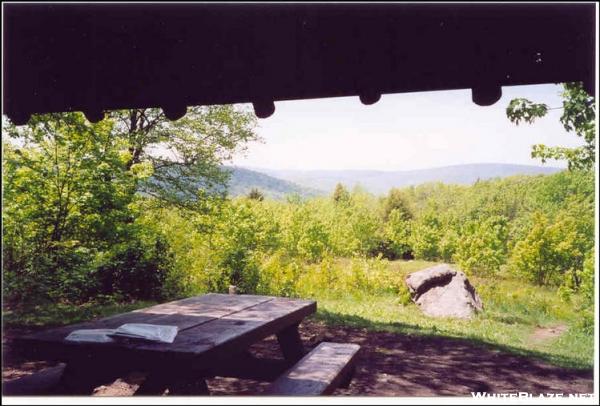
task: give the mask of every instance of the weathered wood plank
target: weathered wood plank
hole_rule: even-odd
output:
[[[177,325],[179,332],[213,320],[274,299],[268,296],[209,294],[202,296],[194,297],[158,305],[122,314],[115,315],[94,321],[75,324],[39,332],[21,338],[25,340],[59,341],[63,342],[65,337],[72,331],[79,329],[116,328],[125,323],[143,323]],[[81,345],[79,342],[72,345]]]
[[[164,352],[175,355],[208,359],[226,356],[234,352],[240,352],[253,343],[270,335],[275,334],[289,326],[300,323],[303,318],[316,311],[316,302],[312,301],[280,298],[274,298],[273,300],[261,303],[239,312],[234,313],[187,330],[178,335],[172,344],[154,343],[136,343],[135,350],[146,354]]]
[[[264,394],[273,395],[291,395],[312,396],[329,394],[344,381],[352,370],[360,346],[353,344],[344,344],[323,342],[314,349],[283,375],[275,381],[265,390]]]
[[[131,313],[166,314],[181,314],[195,316],[205,316],[218,318],[244,309],[257,304],[274,299],[275,298],[270,296],[248,295],[231,295],[210,293],[205,295],[193,297],[171,302],[155,305],[147,308],[135,310]]]

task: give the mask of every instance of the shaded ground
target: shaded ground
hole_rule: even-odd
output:
[[[361,345],[356,374],[349,388],[336,390],[334,395],[373,396],[470,396],[472,392],[504,393],[508,392],[551,393],[591,393],[593,389],[593,370],[576,370],[557,367],[535,359],[508,353],[489,346],[477,345],[468,341],[441,337],[429,337],[383,332],[375,332],[357,328],[327,326],[314,320],[305,320],[300,330],[307,348],[312,348],[322,341],[347,342]],[[257,395],[267,383],[241,379],[216,377],[207,381],[212,395]],[[26,362],[10,351],[10,338],[16,331],[6,333],[8,341],[3,343],[3,380],[11,380],[48,366],[48,364],[39,362]],[[95,394],[113,396],[131,395],[144,378],[144,374],[134,373],[109,385],[97,388]],[[251,352],[260,357],[281,358],[276,338],[270,337],[251,347]]]

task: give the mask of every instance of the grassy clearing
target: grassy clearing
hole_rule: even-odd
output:
[[[532,285],[511,279],[469,277],[484,302],[484,311],[471,320],[432,318],[423,315],[413,303],[404,304],[398,295],[387,293],[368,295],[357,293],[345,295],[323,293],[317,297],[319,310],[315,317],[330,324],[345,325],[375,330],[407,334],[435,335],[467,339],[475,344],[490,345],[502,350],[540,358],[560,366],[579,368],[593,368],[594,347],[592,334],[587,334],[578,327],[579,317],[576,310],[576,298],[571,302],[564,302],[558,297],[556,290]],[[542,342],[532,341],[531,336],[538,327],[561,325],[568,325],[568,330],[558,337]],[[430,265],[420,261],[405,262],[397,261],[389,263],[388,270],[396,278]]]
[[[314,317],[329,324],[357,327],[375,331],[386,331],[403,334],[433,335],[466,339],[477,345],[491,345],[497,349],[539,358],[560,366],[579,368],[589,368],[593,366],[594,348],[593,335],[579,327],[581,315],[577,312],[577,297],[571,302],[562,301],[554,289],[536,286],[512,279],[469,277],[484,302],[484,311],[471,320],[443,319],[425,317],[415,305],[402,299],[402,291],[397,289],[407,274],[434,264],[424,261],[398,261],[377,263],[363,262],[346,259],[337,259],[327,266],[307,266],[302,296],[318,300],[318,312]],[[41,305],[22,309],[3,310],[4,326],[11,328],[38,328],[69,324],[133,310],[151,305],[151,302],[115,303],[108,302],[78,305],[60,304]],[[531,338],[536,328],[567,324],[568,330],[560,336],[540,342]]]

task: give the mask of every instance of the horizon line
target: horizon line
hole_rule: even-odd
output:
[[[282,168],[275,168],[230,164],[224,166],[234,167],[252,170],[290,171],[301,172],[337,172],[341,171],[350,172],[380,172],[385,173],[404,172],[408,172],[424,170],[442,169],[447,168],[464,166],[487,165],[496,165],[515,166],[535,168],[563,170],[567,169],[567,167],[553,166],[541,164],[539,165],[512,163],[490,162],[478,162],[474,163],[454,164],[438,166],[418,168],[408,169],[393,169],[389,170],[383,169],[349,169],[345,168],[329,169],[304,169]]]

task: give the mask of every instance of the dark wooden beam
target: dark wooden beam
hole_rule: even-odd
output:
[[[272,113],[273,101],[348,96],[356,96],[368,104],[376,101],[380,94],[474,88],[474,101],[483,105],[495,102],[499,87],[529,84],[582,81],[591,92],[595,89],[595,7],[593,3],[479,4],[185,4],[21,4],[3,4],[4,56],[4,112],[17,123],[25,123],[30,114],[66,111],[84,111],[91,120],[100,119],[103,111],[111,109],[161,107],[174,119],[180,117],[185,106],[236,103],[256,103],[258,116],[265,117]]]

